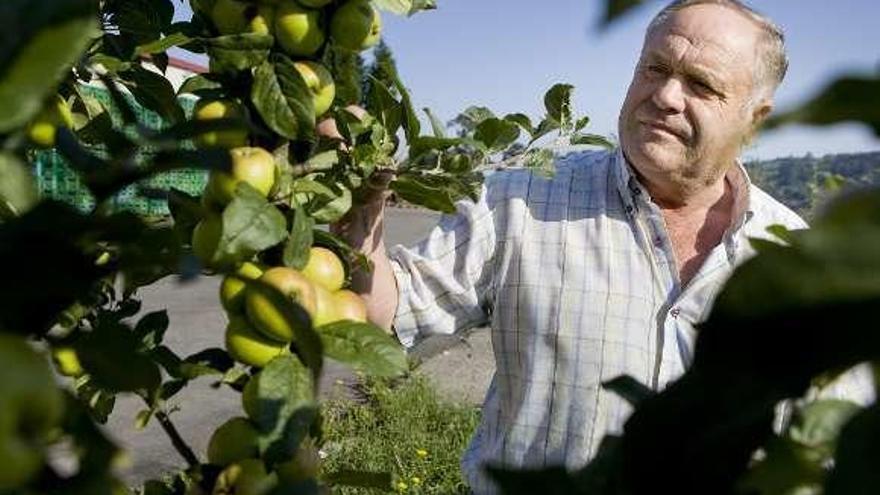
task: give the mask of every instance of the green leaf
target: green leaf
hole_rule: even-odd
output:
[[[317,416],[318,411],[315,396],[316,385],[309,372],[293,355],[278,356],[268,363],[258,375],[256,418],[252,418],[257,424],[260,431],[259,446],[265,460],[270,464],[286,461],[292,458],[301,441],[305,438]]]
[[[104,6],[104,11],[109,14],[108,23],[117,27],[119,31],[124,37],[132,39],[138,43],[143,43],[158,39],[161,33],[169,27],[173,18],[174,6],[170,0],[116,0]]]
[[[407,140],[411,140],[420,134],[420,123],[412,104],[410,95],[407,89],[403,84],[396,72],[390,74],[392,82],[397,90],[401,97],[401,106],[404,118],[402,122]]]
[[[81,214],[68,205],[50,200],[43,200],[22,216],[9,219],[0,225],[0,258],[10,260],[40,260],[40,263],[10,263],[4,273],[4,279],[14,290],[5,291],[4,297],[0,298],[0,329],[5,332],[40,335],[47,331],[57,320],[57,316],[90,291],[94,283],[107,273],[106,269],[95,265],[93,257],[84,252],[80,243],[84,234],[91,228],[92,220]],[[50,285],[42,282],[46,280],[54,280]]]
[[[145,55],[163,53],[170,48],[186,44],[192,41],[193,39],[180,32],[176,32],[163,37],[160,39],[138,46],[135,51],[137,55]]]
[[[330,188],[323,184],[314,180],[302,178],[295,180],[292,184],[292,190],[296,193],[306,193],[315,194],[329,198],[335,197],[336,193]]]
[[[750,468],[741,481],[739,487],[745,493],[754,493],[760,495],[797,495],[805,493],[816,493],[824,477],[824,470],[821,464],[811,456],[808,449],[787,439],[774,438],[764,447],[765,457]]]
[[[797,108],[784,112],[769,119],[765,127],[772,128],[791,123],[818,125],[829,125],[842,122],[855,121],[866,124],[873,131],[876,136],[880,136],[880,77],[856,77],[852,76],[838,79],[834,81],[817,95]]]
[[[193,230],[203,216],[203,209],[198,198],[183,191],[173,188],[168,191],[168,208],[174,222],[174,228],[178,235],[181,241],[187,241],[191,239]]]
[[[291,231],[283,252],[283,259],[284,265],[296,269],[302,269],[308,261],[309,257],[309,252],[313,239],[312,233],[314,226],[314,220],[308,216],[301,207],[297,207],[294,211],[294,217],[292,223]]]
[[[586,116],[577,120],[574,127],[574,131],[579,131],[586,127],[589,123],[590,122],[590,118]]]
[[[90,376],[86,374],[77,378],[74,383],[74,390],[81,403],[88,407],[90,416],[99,424],[106,424],[107,421],[115,406],[115,394],[107,392],[96,386]]]
[[[571,96],[575,86],[568,84],[557,84],[545,93],[544,102],[548,117],[554,120],[561,125],[571,122],[572,115],[571,104]]]
[[[570,145],[584,145],[599,146],[608,149],[612,149],[616,146],[612,142],[603,136],[594,134],[588,134],[576,132],[570,136]]]
[[[305,163],[293,165],[292,172],[295,177],[299,177],[305,175],[315,172],[320,172],[330,170],[339,162],[340,159],[338,150],[328,150],[314,155],[308,158]]]
[[[876,491],[876,487],[880,485],[880,472],[875,468],[876,460],[880,454],[880,444],[876,441],[880,436],[880,407],[875,403],[870,407],[860,412],[847,423],[841,432],[835,457],[835,464],[834,468],[827,478],[824,488],[824,495],[837,495],[868,494]]]
[[[793,440],[807,447],[820,448],[829,456],[833,454],[840,431],[847,422],[862,409],[858,404],[844,400],[827,399],[809,403],[798,410],[790,427],[789,434]]]
[[[633,8],[641,4],[645,3],[646,0],[606,0],[606,10],[604,18],[602,22],[606,26],[619,17]]]
[[[138,102],[145,107],[156,112],[166,121],[173,124],[184,120],[183,110],[177,101],[175,92],[169,80],[163,76],[141,66],[135,66],[132,70],[122,73],[123,81]]]
[[[222,233],[215,255],[217,260],[234,260],[239,261],[249,259],[257,253],[275,245],[283,241],[287,235],[284,215],[249,184],[242,182],[237,187],[235,197],[224,210],[222,216]]]
[[[774,224],[767,227],[766,231],[771,234],[776,238],[781,241],[787,244],[791,243],[793,239],[791,231],[783,225],[779,224]]]
[[[178,90],[178,94],[193,93],[203,90],[214,90],[223,88],[222,84],[209,78],[204,75],[194,75],[185,80]]]
[[[350,366],[354,369],[377,377],[396,377],[405,373],[408,369],[406,355],[398,342],[382,329],[370,323],[365,323],[350,321],[340,321],[321,326],[317,330],[321,338],[327,356]]]
[[[494,118],[489,118],[480,123],[477,127],[473,138],[483,143],[491,151],[497,152],[506,148],[517,140],[520,133],[520,126],[510,121]]]
[[[334,192],[334,196],[330,198],[322,197],[316,197],[307,204],[307,210],[317,223],[330,223],[335,222],[342,218],[352,207],[352,194],[350,190],[340,183],[337,183],[330,188]]]
[[[137,352],[140,343],[128,328],[118,323],[108,322],[97,327],[75,343],[75,348],[84,368],[99,386],[109,391],[152,391],[157,389],[162,382],[158,367],[145,355]]]
[[[315,112],[309,89],[290,59],[279,55],[274,56],[257,67],[254,74],[254,81],[251,91],[251,101],[266,123],[272,130],[289,139],[313,141],[315,128]]]
[[[416,160],[427,152],[434,150],[441,151],[456,146],[464,144],[467,142],[465,139],[459,138],[435,137],[429,136],[419,136],[410,141],[409,154],[410,161]]]
[[[445,127],[439,119],[433,113],[429,108],[426,107],[422,109],[428,117],[432,128],[433,136],[437,138],[442,138],[446,137],[445,131]]]
[[[383,126],[386,133],[394,136],[403,124],[405,116],[405,110],[400,102],[399,103],[384,82],[371,75],[367,75],[370,82],[371,93],[368,100],[376,106],[376,116]]]
[[[39,194],[33,177],[28,169],[20,159],[14,155],[4,152],[0,152],[0,223],[9,218],[22,215],[33,207],[39,200]]]
[[[555,154],[550,150],[543,147],[538,149],[532,149],[527,152],[523,158],[523,163],[525,167],[544,177],[553,177],[556,171],[555,162]]]
[[[518,125],[530,135],[531,135],[536,131],[533,127],[530,119],[527,115],[520,113],[512,113],[514,114],[509,114],[504,117],[504,120],[512,122]]]
[[[7,0],[0,5],[0,16],[8,28],[0,38],[0,108],[4,109],[0,117],[0,133],[6,133],[23,126],[39,113],[45,100],[54,93],[57,85],[77,61],[91,41],[99,34],[97,19],[96,3],[88,0]]]
[[[546,135],[555,130],[559,129],[560,125],[556,120],[550,118],[546,118],[541,121],[533,134],[529,144],[533,143],[542,137]]]
[[[134,426],[136,430],[143,430],[147,426],[155,411],[154,409],[145,409],[138,412],[135,417]]]
[[[210,70],[215,73],[236,72],[247,70],[264,63],[267,59],[274,40],[273,36],[253,33],[246,33],[212,38],[203,40],[207,53],[210,58]]]
[[[495,117],[494,113],[489,109],[485,107],[471,106],[459,115],[458,119],[461,119],[467,122],[470,128],[475,128],[483,121]]]
[[[422,10],[432,10],[437,8],[435,0],[372,0],[372,3],[379,9],[399,15],[405,15],[410,16]]]
[[[140,319],[135,327],[134,332],[136,338],[141,340],[141,350],[151,349],[160,345],[167,330],[169,325],[169,318],[166,310],[162,310],[149,313],[145,315]]]
[[[423,176],[406,174],[398,176],[389,186],[394,191],[404,200],[414,204],[445,213],[454,213],[456,210],[452,194],[443,185]]]
[[[179,372],[181,378],[188,379],[192,379],[206,375],[223,374],[233,368],[235,363],[225,350],[217,348],[209,348],[196,353],[185,358],[180,364]]]
[[[652,389],[628,375],[624,375],[602,383],[602,387],[615,393],[627,401],[631,405],[635,407],[643,400],[656,394]]]

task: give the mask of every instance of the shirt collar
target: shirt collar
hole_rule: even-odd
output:
[[[730,233],[737,233],[754,215],[753,187],[747,172],[741,161],[737,159],[733,167],[729,167],[726,177],[734,193],[734,205]],[[650,200],[647,192],[631,170],[631,166],[623,155],[622,148],[618,147],[614,152],[613,161],[613,167],[614,179],[628,214],[634,214],[638,209],[639,199]]]

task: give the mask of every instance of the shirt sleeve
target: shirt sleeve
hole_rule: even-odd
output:
[[[424,240],[412,248],[397,245],[388,250],[398,287],[399,299],[394,324],[398,339],[407,348],[431,334],[450,334],[487,323],[491,312],[493,280],[493,260],[496,242],[495,220],[486,198],[486,189],[484,185],[479,202],[458,201],[456,214],[442,215],[439,223]]]

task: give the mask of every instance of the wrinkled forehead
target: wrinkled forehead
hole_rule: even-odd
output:
[[[673,13],[647,33],[644,49],[647,52],[656,50],[677,52],[686,51],[699,54],[705,58],[718,58],[719,62],[747,64],[750,70],[759,55],[758,51],[761,28],[751,19],[732,8],[713,4],[701,4],[688,7]],[[668,53],[672,56],[682,55],[679,53]]]

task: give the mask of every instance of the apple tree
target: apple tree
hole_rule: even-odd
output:
[[[192,0],[193,18],[174,23],[171,0],[9,0],[0,9],[13,28],[0,41],[0,100],[5,111],[0,118],[0,250],[10,263],[4,297],[0,299],[0,353],[6,366],[1,382],[0,493],[127,493],[125,485],[113,474],[122,453],[98,428],[113,412],[117,394],[134,395],[145,404],[137,423],[158,422],[187,467],[143,486],[143,493],[315,493],[340,483],[388,486],[391,479],[371,473],[320,473],[317,450],[321,442],[320,408],[316,389],[325,356],[375,376],[397,376],[406,372],[406,356],[390,336],[366,321],[363,300],[346,288],[353,271],[370,269],[363,258],[324,228],[358,206],[375,182],[391,177],[390,188],[405,201],[446,212],[454,210],[454,201],[477,194],[483,169],[498,166],[530,166],[551,174],[552,154],[535,143],[554,132],[558,142],[608,145],[604,139],[581,132],[588,120],[575,118],[570,106],[571,86],[558,84],[545,95],[546,116],[535,125],[522,113],[500,117],[480,106],[465,111],[471,127],[453,138],[426,108],[431,133],[425,135],[404,83],[371,84],[371,113],[357,107],[333,108],[333,76],[323,63],[330,47],[363,51],[379,40],[382,12],[409,15],[434,7],[431,1],[298,0],[281,3],[227,0]],[[169,275],[191,278],[205,273],[224,277],[219,297],[228,317],[223,346],[181,357],[162,342],[170,322],[165,310],[139,316],[138,289]],[[242,414],[215,430],[206,453],[193,451],[173,422],[171,401],[192,379],[208,375],[242,393]],[[85,213],[59,201],[39,197],[29,168],[38,148],[54,147],[77,173],[95,202]],[[113,210],[111,199],[123,188],[140,184],[139,194],[166,197],[174,224],[152,223],[132,213]],[[197,197],[178,190],[155,190],[142,185],[149,177],[178,168],[209,169],[207,188]],[[177,92],[164,76],[170,47],[208,55],[209,72],[190,78]],[[165,124],[156,129],[139,120],[136,104],[160,116]],[[82,85],[98,83],[110,94],[112,106],[95,99]],[[200,98],[190,116],[179,103],[180,93]],[[57,386],[47,365],[48,356],[67,383]],[[57,462],[59,450],[73,456],[73,466]]]

